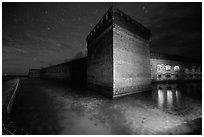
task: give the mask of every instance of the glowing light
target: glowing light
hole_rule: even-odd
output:
[[[179,66],[174,66],[174,71],[180,71],[180,70]]]
[[[161,109],[164,105],[164,95],[163,91],[159,89],[158,92],[158,105]]]
[[[163,64],[158,64],[157,67],[157,71],[161,71],[163,68]]]
[[[177,94],[175,94],[176,96],[176,102],[179,102],[179,93],[177,89],[175,93]]]
[[[169,108],[171,108],[173,104],[173,94],[172,90],[167,90],[167,104]]]
[[[170,65],[166,65],[165,67],[166,71],[170,71],[171,70],[171,66]]]

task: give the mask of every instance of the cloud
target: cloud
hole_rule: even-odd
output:
[[[2,40],[3,41],[12,42],[13,40],[13,38],[8,35],[3,33]]]
[[[2,52],[6,54],[13,53],[23,53],[23,54],[27,53],[27,51],[23,49],[15,47],[4,46],[3,45]]]
[[[56,40],[49,38],[37,36],[29,33],[26,33],[26,36],[29,38],[41,43],[45,43],[45,44],[49,45],[49,48],[51,46],[57,48],[63,47],[62,46],[62,44]]]
[[[74,57],[75,59],[82,58],[87,56],[87,50],[82,50],[82,51],[77,53]]]

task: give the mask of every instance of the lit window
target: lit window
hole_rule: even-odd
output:
[[[180,70],[179,66],[174,66],[174,71],[180,71]]]
[[[163,65],[162,64],[158,64],[157,67],[157,71],[161,71],[163,69]]]
[[[170,71],[171,70],[171,66],[170,65],[166,65],[165,67],[166,71]]]

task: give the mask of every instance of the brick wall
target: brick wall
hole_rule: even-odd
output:
[[[113,90],[113,61],[112,52],[113,54],[112,47],[113,39],[112,26],[111,26],[108,28],[102,33],[93,41],[88,45],[88,49],[87,68],[87,86],[92,89],[97,91],[107,96],[112,98],[113,94],[112,92]]]
[[[114,97],[120,96],[122,95],[135,93],[144,91],[152,89],[151,88],[151,81],[150,64],[149,43],[148,41],[135,34],[132,33],[126,29],[119,26],[118,27],[115,23],[113,30],[113,63],[114,63],[113,67],[114,73],[113,71],[114,77]]]

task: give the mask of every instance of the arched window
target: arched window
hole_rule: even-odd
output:
[[[180,70],[179,66],[175,65],[177,66],[174,66],[174,71],[180,71]]]
[[[166,65],[165,68],[166,71],[170,71],[171,70],[171,66],[170,65]]]
[[[163,64],[157,64],[157,71],[161,71],[163,68]]]

